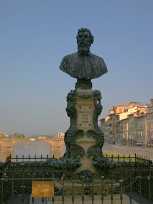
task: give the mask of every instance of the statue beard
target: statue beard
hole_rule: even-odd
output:
[[[87,44],[87,43],[78,43],[78,52],[82,54],[88,54],[90,49],[90,46],[92,46]]]

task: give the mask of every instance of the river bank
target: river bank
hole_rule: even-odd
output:
[[[113,153],[123,155],[130,156],[128,155],[133,156],[135,156],[135,154],[144,158],[149,159],[153,161],[153,148],[151,147],[141,147],[129,146],[113,145],[105,143],[102,149],[104,151],[112,152]]]

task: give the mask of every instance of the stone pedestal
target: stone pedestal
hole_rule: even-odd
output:
[[[101,102],[101,95],[100,91],[93,91],[91,88],[87,89],[79,88],[75,88],[77,89],[72,91],[68,94],[67,99],[67,113],[70,118],[70,127],[66,133],[65,134],[66,154],[65,156],[69,158],[79,158],[81,163],[81,165],[76,171],[76,172],[80,172],[84,170],[89,170],[92,172],[96,172],[96,171],[92,163],[92,158],[98,156],[102,156],[102,149],[104,138],[103,134],[99,128],[98,127],[98,117],[100,114],[102,109]]]
[[[84,157],[79,159],[81,160],[81,167],[77,169],[77,172],[81,172],[79,171],[90,169],[90,171],[95,172],[95,169],[92,164],[91,158],[88,157],[87,152],[90,147],[94,145],[95,145],[95,140],[92,138],[87,137],[86,132],[91,129],[94,129],[93,119],[94,107],[94,98],[90,97],[91,98],[87,98],[77,97],[76,100],[77,119],[77,129],[80,129],[84,131],[84,135],[83,137],[76,140],[76,144],[80,146],[84,149],[85,153]],[[84,90],[79,89],[78,91],[77,89],[77,94],[81,96],[87,96],[90,94],[92,94],[92,90],[86,90],[86,92],[82,91]]]

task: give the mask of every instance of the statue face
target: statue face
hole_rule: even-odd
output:
[[[78,50],[79,52],[83,53],[87,53],[90,49],[91,44],[90,33],[87,31],[83,31],[85,32],[79,32],[78,37],[77,35]]]

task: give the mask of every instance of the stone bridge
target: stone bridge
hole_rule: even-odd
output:
[[[40,142],[47,143],[50,147],[50,156],[51,158],[54,154],[55,159],[56,158],[62,157],[62,153],[65,146],[64,139],[65,138],[15,138],[11,139],[0,139],[0,147],[2,151],[2,155],[5,155],[6,157],[14,152],[14,147],[16,144],[23,143],[25,143]]]

